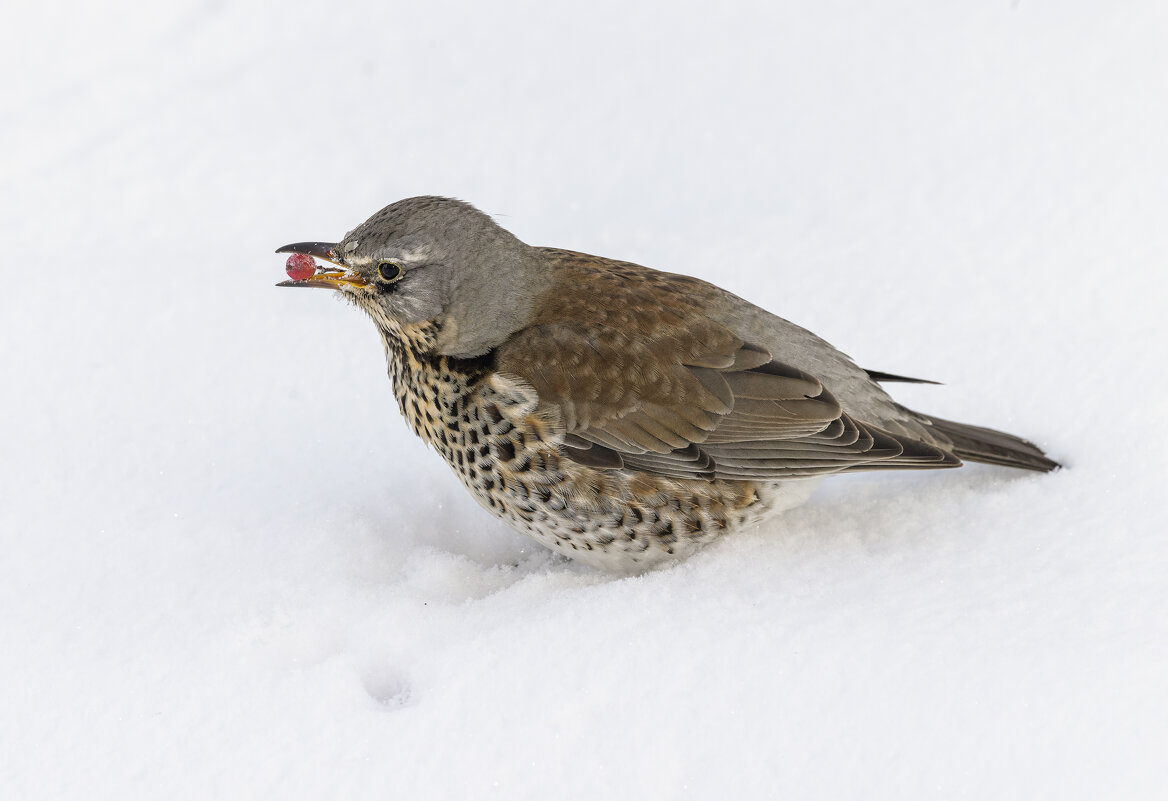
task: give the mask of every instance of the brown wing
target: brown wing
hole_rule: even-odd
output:
[[[576,461],[601,469],[626,468],[679,478],[774,479],[889,467],[914,468],[957,466],[961,462],[946,450],[854,420],[815,377],[773,360],[765,349],[743,342],[733,332],[704,316],[700,304],[705,285],[694,279],[651,271],[632,265],[565,253],[562,271],[575,290],[543,298],[540,317],[496,350],[496,370],[517,377],[535,389],[541,405],[554,407],[566,429],[565,452]]]

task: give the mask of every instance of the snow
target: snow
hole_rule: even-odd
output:
[[[0,785],[6,798],[1152,798],[1168,779],[1168,609],[1164,450],[1168,179],[1166,9],[1161,2],[808,3],[367,3],[111,2],[12,5],[0,61],[0,234],[10,262],[0,305],[0,547]],[[899,400],[941,416],[1004,429],[1037,440],[1070,468],[1048,477],[995,468],[831,479],[804,506],[677,566],[620,579],[558,560],[489,517],[399,420],[374,329],[356,310],[321,293],[279,291],[285,242],[337,238],[387,202],[422,193],[471,199],[526,241],[594,252],[707,278],[819,333],[871,368],[938,379],[945,387],[897,387]]]

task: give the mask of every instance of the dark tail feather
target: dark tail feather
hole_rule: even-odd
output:
[[[954,422],[934,417],[929,418],[937,431],[952,440],[954,454],[966,460],[1044,472],[1049,472],[1062,466],[1047,457],[1039,448],[1024,439],[991,429]]]

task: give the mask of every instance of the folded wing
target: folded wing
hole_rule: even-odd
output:
[[[521,332],[497,352],[496,368],[533,387],[542,405],[552,405],[565,428],[565,453],[577,462],[600,469],[627,469],[676,478],[774,479],[813,476],[860,470],[954,467],[962,462],[943,447],[892,433],[849,416],[817,378],[773,359],[765,349],[744,342],[707,319],[697,325],[673,330],[661,337],[589,326],[578,322],[546,323]]]

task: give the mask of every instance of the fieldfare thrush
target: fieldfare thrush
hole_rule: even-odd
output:
[[[862,470],[956,468],[965,460],[1039,471],[1059,467],[1031,443],[1009,434],[916,413],[893,401],[877,382],[918,380],[866,370],[816,335],[705,281],[592,255],[525,244],[468,203],[446,198],[420,196],[388,205],[336,243],[304,242],[281,247],[277,253],[305,254],[329,263],[304,277],[277,285],[335,289],[370,315],[382,339],[397,403],[413,431],[436,449],[484,508],[553,550],[594,566],[631,573],[693,552],[702,545],[806,499],[813,478]]]

